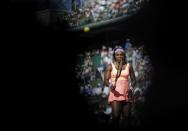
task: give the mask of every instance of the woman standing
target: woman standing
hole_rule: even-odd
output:
[[[114,59],[112,63],[107,66],[104,78],[104,84],[109,87],[110,87],[111,90],[109,94],[108,101],[112,108],[112,119],[113,127],[117,128],[115,129],[119,128],[119,122],[121,114],[121,113],[125,116],[123,117],[128,117],[130,101],[129,93],[130,91],[129,85],[131,85],[134,89],[136,82],[135,75],[132,67],[131,64],[127,63],[125,57],[125,52],[123,48],[115,48],[114,51],[113,57]],[[130,75],[130,84],[128,80]]]

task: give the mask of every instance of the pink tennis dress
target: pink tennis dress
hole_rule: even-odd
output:
[[[116,83],[116,87],[115,90],[111,90],[109,94],[108,101],[109,103],[115,100],[118,101],[124,101],[128,102],[129,101],[128,98],[128,88],[129,84],[128,84],[129,68],[129,64],[127,64],[125,68],[126,69],[122,69],[121,74],[118,78]],[[112,62],[112,66],[111,79],[112,84],[115,84],[115,80],[117,72],[117,69],[116,69],[114,64]]]

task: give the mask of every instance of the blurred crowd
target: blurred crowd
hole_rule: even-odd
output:
[[[80,2],[73,1],[73,10],[70,12],[65,13],[64,18],[69,21],[69,26],[74,27],[80,26],[96,22],[104,21],[108,20],[122,16],[128,15],[133,13],[139,10],[142,6],[146,4],[149,0],[82,0],[82,5],[80,6],[79,4]]]
[[[76,72],[76,76],[79,81],[79,93],[84,96],[87,100],[91,110],[92,111],[99,117],[99,121],[104,122],[108,122],[111,118],[111,108],[108,104],[107,102],[107,98],[109,93],[109,87],[103,85],[104,73],[107,65],[111,63],[113,59],[113,49],[117,47],[123,47],[125,51],[126,55],[126,58],[127,62],[132,64],[135,74],[137,82],[136,86],[133,93],[134,93],[134,105],[131,110],[132,118],[134,118],[134,120],[133,124],[138,124],[139,122],[139,114],[141,113],[142,107],[145,101],[145,95],[147,92],[148,87],[150,87],[152,78],[153,69],[150,58],[145,50],[145,49],[144,45],[136,46],[134,46],[129,38],[127,38],[124,42],[124,43],[120,45],[112,44],[109,46],[105,45],[107,44],[102,45],[100,49],[94,49],[94,48],[78,55],[77,62],[77,64],[75,68]]]

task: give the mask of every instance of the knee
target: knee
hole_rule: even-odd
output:
[[[114,114],[113,113],[112,118],[114,121],[118,121],[120,119],[120,115],[116,114]]]

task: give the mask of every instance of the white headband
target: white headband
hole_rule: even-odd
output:
[[[125,51],[123,49],[119,48],[115,50],[115,53],[119,52],[123,52],[124,54]]]

